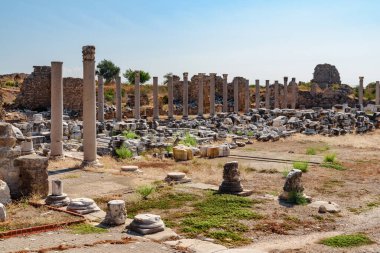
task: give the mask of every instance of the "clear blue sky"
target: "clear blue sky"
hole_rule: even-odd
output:
[[[49,65],[52,60],[64,61],[64,76],[82,76],[81,46],[89,44],[96,45],[96,60],[109,59],[115,62],[124,71],[128,68],[145,70],[158,77],[161,83],[163,74],[170,72],[181,76],[184,71],[191,75],[201,72],[229,73],[229,81],[234,76],[242,76],[250,79],[251,83],[260,78],[262,85],[265,79],[282,80],[283,76],[295,77],[299,80],[308,81],[312,78],[313,69],[317,63],[330,63],[337,66],[343,82],[357,85],[359,75],[365,76],[365,83],[380,79],[380,1],[375,0],[168,0],[56,0],[0,0],[1,11],[0,20],[0,74],[19,72],[31,73],[33,65]]]

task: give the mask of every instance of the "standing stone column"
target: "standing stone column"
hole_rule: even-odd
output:
[[[245,89],[244,100],[245,102],[244,111],[246,114],[249,113],[250,103],[250,97],[249,86],[249,82],[248,78],[245,82],[245,87],[244,91]]]
[[[279,108],[279,84],[277,80],[276,79],[274,86],[274,101],[275,99],[274,104],[274,108]]]
[[[199,73],[199,79],[198,96],[198,116],[199,118],[203,118],[204,110],[204,95],[203,91],[204,87],[204,81],[205,73]]]
[[[376,99],[375,101],[376,105],[380,105],[380,81],[376,81]]]
[[[359,99],[359,103],[360,109],[362,112],[363,108],[363,83],[364,77],[359,77],[359,93],[358,91],[359,95],[358,93]]]
[[[238,113],[239,111],[239,91],[238,87],[239,89],[239,84],[238,79],[239,78],[235,77],[233,85],[234,87],[233,86],[234,92],[234,113]]]
[[[227,80],[228,74],[223,74],[223,112],[228,112],[228,87]]]
[[[158,95],[158,77],[153,77],[153,120],[158,120],[159,118],[159,112]]]
[[[257,78],[255,81],[255,108],[258,109],[260,108],[260,86],[259,82],[260,82]]]
[[[51,157],[58,157],[63,155],[63,90],[62,67],[62,62],[51,62],[51,137],[50,135],[51,141]]]
[[[104,122],[104,84],[103,77],[99,75],[98,78],[98,121],[103,122]]]
[[[135,76],[135,115],[134,115],[136,120],[139,120],[140,118],[140,71],[136,71]]]
[[[270,88],[269,90],[270,81],[268,80],[266,80],[266,91],[265,96],[266,94],[265,99],[265,107],[266,109],[270,109]]]
[[[288,86],[288,77],[284,77],[284,96],[283,105],[282,107],[286,109],[288,108],[288,88],[287,90]]]
[[[116,118],[117,122],[123,121],[122,120],[122,104],[121,87],[121,78],[122,77],[118,76],[116,78],[115,76],[116,86]]]
[[[96,99],[95,76],[95,46],[89,46],[82,46],[83,64],[83,147],[84,155],[83,166],[91,165],[92,166],[101,166],[97,160],[96,133]]]
[[[188,119],[188,74],[189,73],[185,72],[183,74],[183,105],[182,103],[183,109],[183,117],[184,119]]]
[[[292,84],[292,103],[291,107],[292,109],[296,109],[297,98],[298,86],[296,82],[296,78],[292,78],[291,82]]]
[[[171,121],[174,117],[173,116],[173,77],[171,74],[168,79],[168,117]]]
[[[216,73],[210,73],[210,115],[211,117],[215,116],[215,85]]]

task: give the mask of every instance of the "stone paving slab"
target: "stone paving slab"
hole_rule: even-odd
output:
[[[196,239],[180,239],[182,240],[164,242],[164,244],[172,246],[177,246],[181,247],[188,248],[196,253],[213,253],[220,252],[228,249],[224,246],[220,245],[212,243],[213,242],[204,241]]]

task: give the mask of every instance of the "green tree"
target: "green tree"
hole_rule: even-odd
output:
[[[105,77],[105,82],[107,83],[111,82],[114,77],[119,75],[120,71],[120,68],[113,63],[112,61],[104,59],[104,60],[101,61],[97,66],[96,74],[99,75],[103,76],[104,79]]]
[[[167,85],[169,81],[169,77],[173,75],[171,72],[169,74],[168,72],[165,76],[164,74],[164,84]]]
[[[128,71],[127,69],[123,75],[128,81],[130,84],[134,84],[135,82],[135,73],[138,71],[136,70],[128,69]],[[140,83],[143,84],[149,80],[151,78],[149,73],[144,71],[140,70]]]

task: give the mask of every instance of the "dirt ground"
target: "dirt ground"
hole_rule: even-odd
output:
[[[71,197],[89,197],[97,200],[121,197],[130,201],[136,201],[135,189],[141,185],[151,184],[164,179],[167,173],[173,171],[183,171],[196,183],[200,182],[217,186],[221,183],[223,166],[226,161],[238,160],[243,186],[255,192],[250,198],[261,201],[254,206],[255,210],[266,217],[262,219],[251,221],[246,224],[251,228],[246,234],[253,242],[240,248],[248,250],[260,250],[264,252],[380,252],[380,142],[380,129],[375,132],[363,135],[350,135],[337,137],[307,136],[299,134],[276,142],[256,142],[243,148],[232,150],[232,154],[318,162],[322,162],[326,154],[335,153],[338,160],[346,169],[342,171],[309,164],[309,171],[303,174],[302,179],[306,194],[316,200],[333,201],[341,207],[341,212],[337,214],[319,214],[317,209],[307,206],[287,206],[278,202],[277,197],[281,192],[284,182],[284,171],[291,169],[291,164],[267,162],[232,158],[232,157],[213,159],[196,158],[191,161],[177,163],[171,160],[147,158],[130,161],[116,161],[110,157],[103,157],[99,160],[105,165],[102,169],[89,168],[85,170],[79,168],[80,161],[69,159],[51,162],[49,166],[49,179],[61,178],[64,183],[64,192]],[[21,240],[9,239],[0,242],[0,247],[4,252],[58,246],[63,242],[78,243],[88,243],[96,241],[101,237],[121,237],[115,230],[103,235],[87,236],[77,235],[76,240],[71,240],[72,235],[64,231],[53,232],[47,236],[38,235],[25,238]],[[366,233],[375,244],[356,248],[336,249],[319,244],[318,241],[323,238],[344,233]],[[121,165],[138,165],[143,173],[128,173],[119,171]],[[316,149],[316,155],[306,155],[307,148]],[[160,252],[160,245],[148,252]],[[37,237],[39,244],[26,239]],[[100,246],[96,245],[91,252],[98,252]],[[166,211],[156,211],[164,217]],[[105,208],[104,203],[99,203],[101,209]],[[169,249],[162,252],[173,252]],[[127,250],[125,246],[125,252],[135,252]],[[11,241],[12,247],[7,246]],[[173,229],[180,234],[180,230]]]

